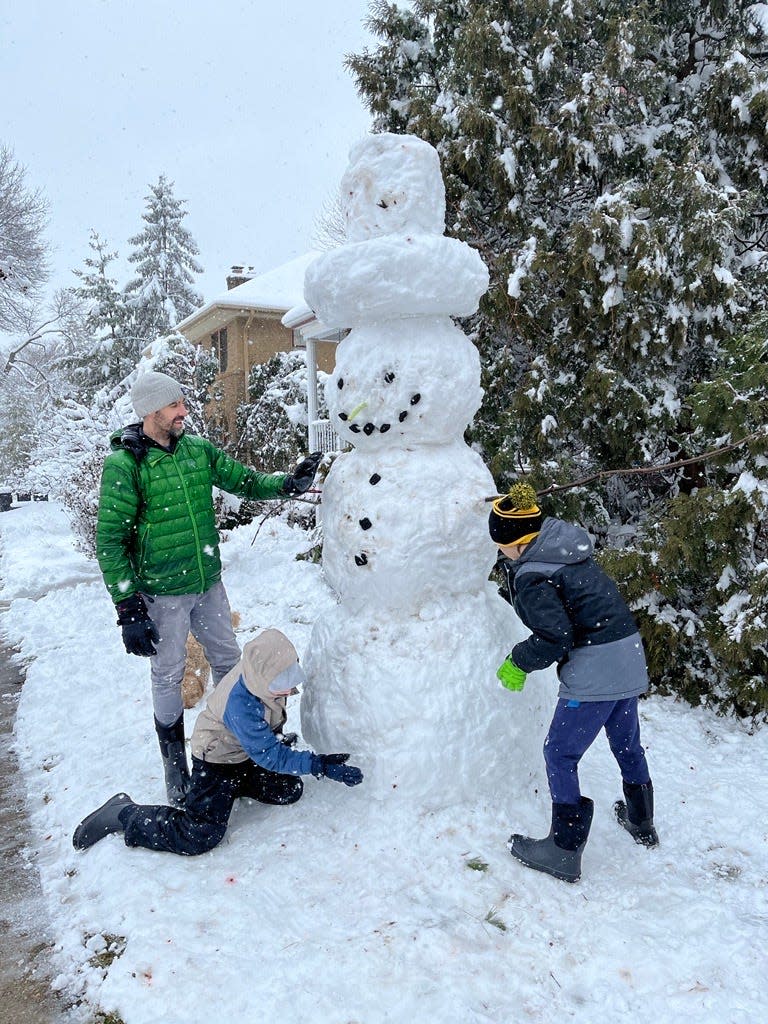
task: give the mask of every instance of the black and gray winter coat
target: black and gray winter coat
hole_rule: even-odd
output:
[[[510,656],[514,663],[525,672],[540,670],[556,662],[560,684],[559,697],[582,701],[620,700],[646,692],[648,680],[644,651],[635,620],[614,582],[594,561],[592,540],[583,528],[549,516],[544,520],[540,533],[526,548],[518,560],[501,559],[513,605],[520,619],[531,631],[532,635],[515,646]]]

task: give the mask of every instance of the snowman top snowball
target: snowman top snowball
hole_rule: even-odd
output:
[[[412,233],[443,234],[445,227],[445,191],[437,150],[417,136],[382,133],[366,137],[351,149],[348,168],[341,179],[340,191],[349,242],[356,242],[386,235],[406,235]]]

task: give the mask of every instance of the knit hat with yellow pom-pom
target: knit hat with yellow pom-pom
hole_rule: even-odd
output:
[[[528,543],[539,533],[544,516],[538,506],[536,492],[530,484],[520,482],[513,485],[508,494],[494,501],[489,517],[489,529],[491,537],[496,544],[503,546]]]

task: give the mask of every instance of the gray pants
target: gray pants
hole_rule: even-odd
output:
[[[174,596],[154,595],[145,597],[149,613],[159,632],[160,638],[155,644],[157,654],[150,659],[153,707],[156,719],[161,725],[170,726],[183,714],[181,687],[186,661],[186,640],[190,632],[201,644],[211,667],[214,685],[240,660],[241,652],[232,628],[230,607],[223,583],[219,582],[205,593]]]

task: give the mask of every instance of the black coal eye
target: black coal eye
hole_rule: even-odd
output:
[[[410,402],[411,405],[416,405],[421,400],[421,396],[420,393],[416,393],[411,397]]]
[[[406,419],[408,415],[408,411],[402,411],[399,415],[399,421],[402,422]]]
[[[337,387],[338,389],[342,389],[344,385],[343,377],[342,379],[341,377],[337,379]]]
[[[359,524],[362,529],[366,531],[372,527],[372,523],[369,518],[365,517],[359,521]]]
[[[355,563],[359,566],[363,566],[366,565],[368,560],[366,555],[364,554],[359,554],[354,556]]]
[[[384,376],[385,383],[391,384],[395,379],[395,373],[389,370]]]
[[[378,473],[375,473],[370,477],[369,482],[372,486],[376,484],[382,479]]]

